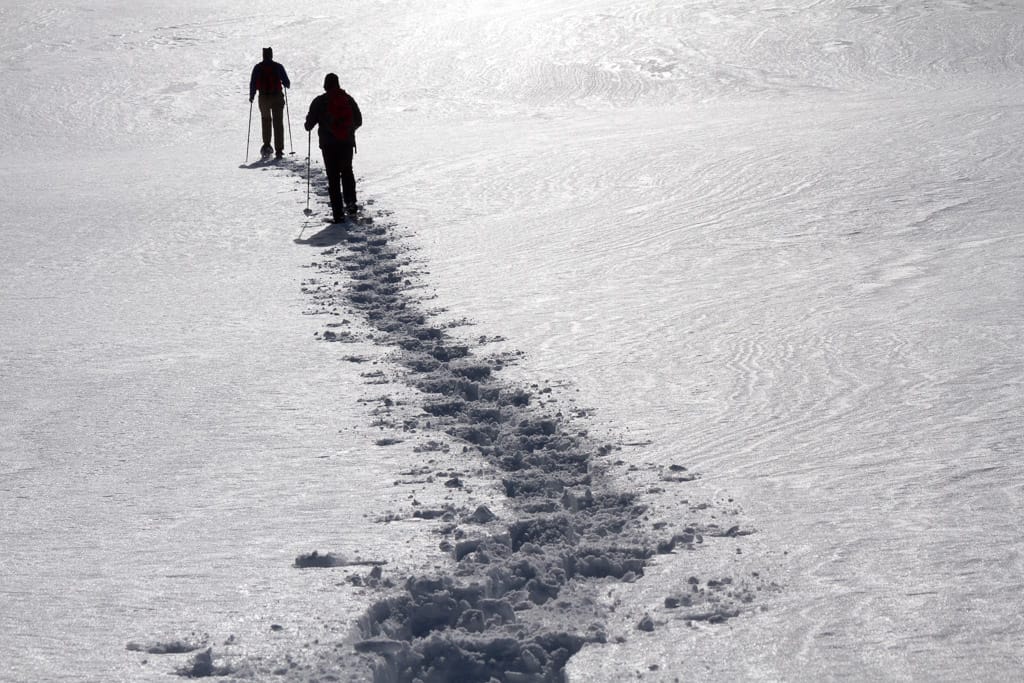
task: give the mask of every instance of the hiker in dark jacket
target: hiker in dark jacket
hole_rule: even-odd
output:
[[[255,65],[252,71],[250,82],[249,97],[251,103],[259,90],[259,108],[261,116],[263,145],[260,154],[267,156],[276,150],[276,158],[283,157],[284,141],[284,111],[286,102],[283,88],[290,88],[290,81],[283,66],[273,60],[272,48],[266,46],[263,50],[263,61]],[[270,147],[271,137],[271,129],[273,129],[274,148]]]
[[[318,126],[318,136],[328,182],[329,195],[334,221],[343,222],[346,210],[354,214],[357,210],[356,199],[356,183],[352,166],[353,156],[356,148],[355,132],[362,124],[362,116],[356,101],[341,88],[336,74],[328,73],[324,80],[325,93],[312,100],[305,122],[305,129],[309,131]]]

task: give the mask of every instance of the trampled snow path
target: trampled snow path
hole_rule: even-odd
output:
[[[365,613],[347,645],[312,652],[284,661],[236,661],[212,666],[208,651],[185,672],[215,670],[245,677],[273,672],[315,680],[327,674],[388,681],[563,680],[565,663],[585,644],[608,642],[607,616],[616,609],[601,598],[611,584],[638,581],[653,556],[692,552],[719,538],[739,539],[753,533],[736,523],[735,511],[704,504],[682,504],[653,511],[632,491],[607,476],[624,444],[603,443],[590,435],[586,411],[559,400],[551,388],[516,386],[498,376],[519,354],[487,352],[498,339],[478,338],[472,346],[453,337],[450,330],[464,324],[441,321],[444,312],[425,309],[415,263],[398,244],[395,225],[368,211],[356,221],[331,226],[295,241],[325,248],[317,275],[303,286],[314,302],[312,313],[328,317],[322,340],[338,343],[370,342],[391,349],[362,376],[383,390],[396,382],[406,389],[378,397],[375,424],[385,430],[379,446],[418,440],[417,452],[462,451],[456,462],[484,481],[497,479],[508,502],[497,517],[485,504],[471,510],[445,496],[446,503],[430,510],[415,506],[378,522],[389,523],[406,516],[442,522],[432,530],[455,561],[427,575],[402,576],[378,565],[364,577],[349,575],[349,581],[380,591],[380,599]],[[720,624],[750,609],[769,580],[756,572],[690,578],[680,586],[668,587],[663,606],[679,621]],[[678,462],[652,467],[659,485],[645,492],[676,500],[697,477]],[[464,489],[464,471],[444,470],[430,460],[406,474],[439,489]],[[329,553],[297,558],[297,566],[330,568],[341,565]],[[654,620],[646,614],[633,628],[653,632]],[[348,353],[343,359],[363,365],[369,358]],[[645,444],[627,444],[634,451]],[[626,634],[612,634],[622,643]]]

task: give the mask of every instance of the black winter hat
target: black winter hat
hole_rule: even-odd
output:
[[[266,47],[262,49],[263,59],[266,60],[272,60],[273,56],[273,52],[271,47]]]

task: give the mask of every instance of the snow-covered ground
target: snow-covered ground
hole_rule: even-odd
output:
[[[323,256],[304,240],[324,226],[306,217],[302,118],[326,71],[335,71],[365,112],[356,166],[362,198],[386,216],[419,263],[418,281],[447,318],[473,321],[451,334],[505,340],[488,346],[526,354],[507,374],[524,385],[547,385],[586,410],[589,428],[624,443],[611,477],[666,519],[706,503],[757,533],[653,558],[641,580],[601,591],[610,643],[589,645],[566,668],[572,680],[819,680],[825,678],[916,680],[1006,679],[1024,668],[1024,417],[1024,244],[1020,180],[1024,173],[1024,8],[1002,1],[916,0],[872,5],[843,0],[786,4],[732,0],[655,1],[233,2],[12,3],[0,8],[0,58],[9,88],[1,112],[0,371],[0,680],[150,680],[170,677],[186,656],[146,654],[127,645],[199,641],[238,659],[324,657],[380,594],[348,584],[339,569],[300,572],[291,562],[313,548],[385,562],[393,576],[452,569],[429,520],[408,518],[411,495],[429,506],[437,487],[392,485],[429,456],[413,448],[427,434],[381,446],[373,398],[404,390],[372,384],[373,369],[388,372],[390,351],[372,343],[326,344],[324,316],[311,315],[308,284]],[[290,155],[277,167],[245,169],[248,73],[267,44],[292,76]],[[664,603],[693,577],[755,575],[762,591],[735,619],[696,626]],[[435,467],[467,469],[459,504],[503,506],[500,486],[470,454],[430,452]],[[666,485],[655,474],[672,462],[702,475],[692,483]]]

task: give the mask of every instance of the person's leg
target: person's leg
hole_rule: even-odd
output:
[[[332,147],[325,147],[321,149],[328,183],[328,189],[330,202],[333,216],[336,221],[340,222],[344,216],[342,192],[340,186],[341,160],[339,157],[337,149]]]
[[[265,95],[261,92],[258,97],[258,104],[261,116],[262,130],[262,140],[264,149],[270,146],[271,138],[272,116],[271,107],[271,100],[269,96]]]
[[[357,202],[356,182],[353,169],[353,147],[350,145],[345,145],[340,152],[339,156],[340,172],[340,177],[343,193],[344,204],[351,210],[354,210]]]
[[[283,93],[274,93],[271,107],[273,122],[273,133],[275,150],[279,155],[283,154],[284,144],[284,116],[285,102]]]

